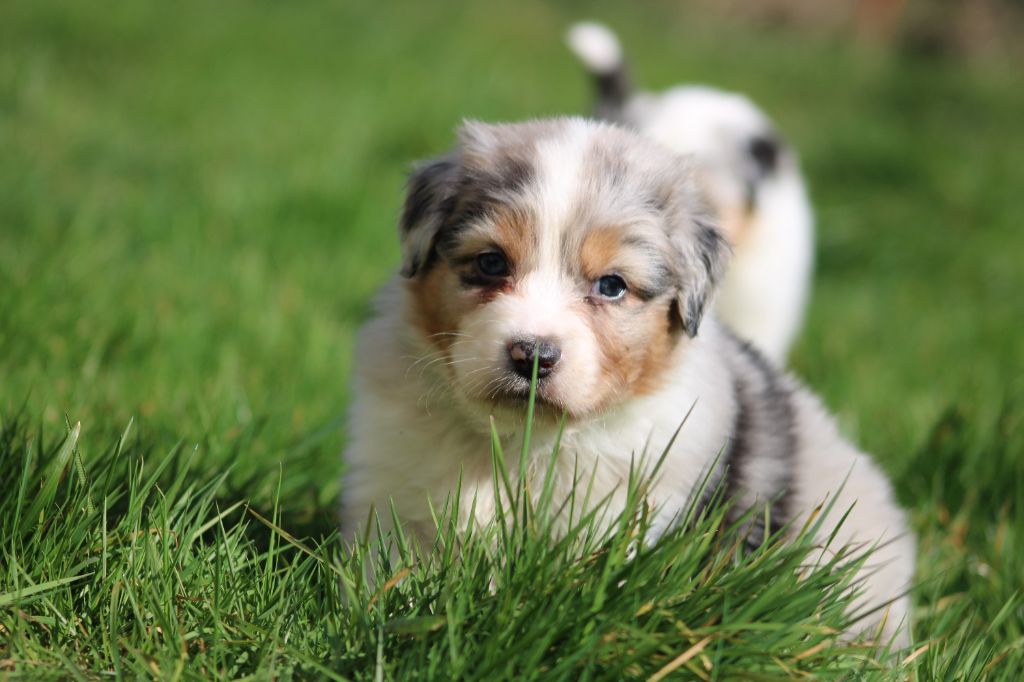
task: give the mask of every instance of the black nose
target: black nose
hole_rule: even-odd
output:
[[[559,347],[543,339],[526,338],[514,340],[508,344],[508,352],[511,369],[518,375],[527,379],[532,378],[535,355],[537,357],[538,371],[538,378],[544,378],[552,373],[561,356],[561,352]]]

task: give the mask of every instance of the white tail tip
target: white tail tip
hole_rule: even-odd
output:
[[[597,73],[607,73],[618,69],[622,63],[622,50],[617,37],[608,27],[596,22],[587,21],[574,24],[567,33],[566,42],[570,48],[586,66],[590,70]]]

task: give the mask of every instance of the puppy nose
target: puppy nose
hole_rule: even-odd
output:
[[[538,378],[544,378],[552,373],[561,356],[560,348],[547,340],[531,338],[513,340],[507,345],[511,368],[516,374],[527,379],[532,379],[534,359],[537,356],[538,372]]]

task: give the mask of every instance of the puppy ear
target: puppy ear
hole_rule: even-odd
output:
[[[402,254],[401,274],[409,279],[429,266],[433,258],[436,239],[444,224],[451,200],[456,195],[460,165],[453,154],[418,164],[414,169],[407,183],[405,200],[399,224]]]
[[[731,250],[723,232],[709,219],[704,217],[692,218],[692,228],[684,236],[676,235],[675,240],[682,257],[682,284],[678,293],[675,307],[683,330],[691,338],[696,336],[705,310],[719,281],[724,273]]]
[[[522,189],[532,177],[533,171],[528,161],[529,146],[521,143],[525,128],[521,123],[515,126],[486,124],[466,119],[458,129],[456,149],[448,155],[418,165],[410,177],[400,224],[403,257],[402,274],[410,278],[429,268],[437,256],[438,244],[448,232],[485,212],[487,203],[506,201]],[[544,131],[543,126],[535,124],[536,132]]]

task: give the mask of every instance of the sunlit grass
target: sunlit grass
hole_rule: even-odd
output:
[[[450,510],[458,507],[457,495],[438,514],[439,535],[432,548],[416,548],[400,531],[390,536],[371,530],[360,544],[343,545],[333,533],[321,539],[299,540],[285,529],[278,494],[262,509],[218,500],[224,476],[200,484],[193,476],[194,453],[178,447],[147,472],[145,446],[127,431],[103,453],[83,459],[77,423],[62,440],[47,443],[16,420],[0,431],[5,489],[18,490],[2,506],[6,592],[0,594],[8,669],[56,676],[82,670],[128,677],[168,675],[233,678],[251,673],[365,679],[426,674],[440,678],[637,677],[682,668],[697,676],[813,673],[820,677],[840,677],[861,670],[877,673],[886,667],[879,649],[838,643],[834,635],[849,625],[842,596],[859,559],[839,547],[823,565],[808,565],[811,529],[792,529],[795,539],[772,538],[758,550],[746,547],[743,523],[726,524],[723,506],[688,510],[676,528],[651,542],[641,472],[631,477],[625,510],[607,520],[601,501],[555,500],[546,476],[537,491],[509,469],[496,449],[494,485],[501,491],[495,523],[457,532]],[[555,523],[565,504],[580,511],[556,534]]]

